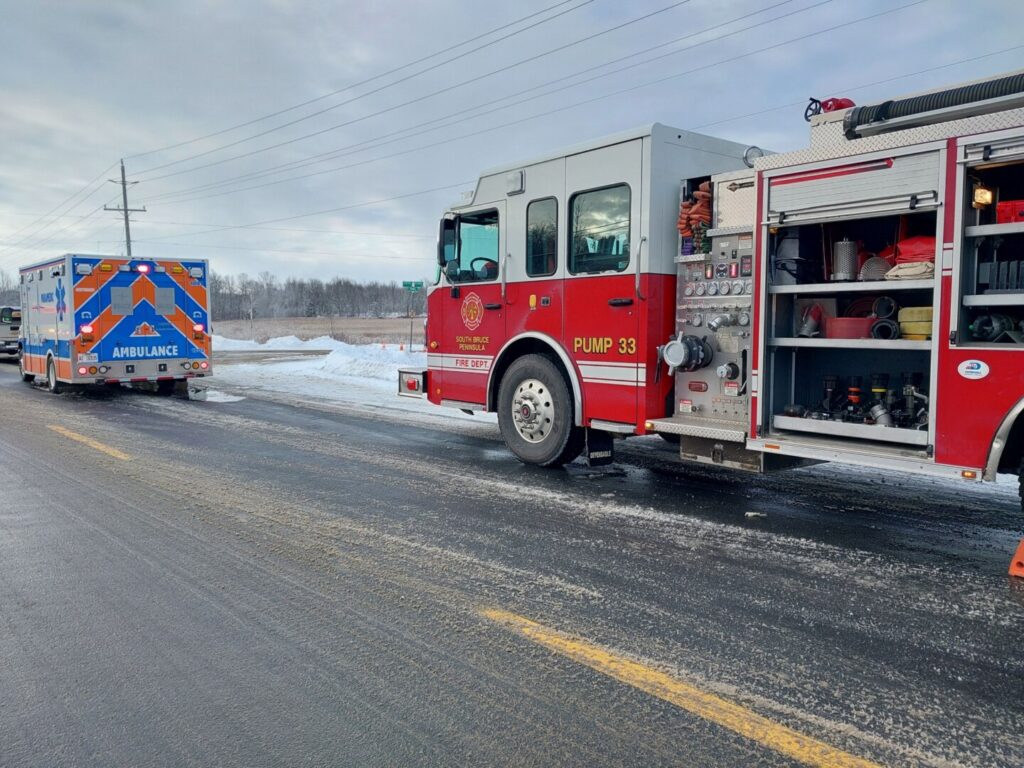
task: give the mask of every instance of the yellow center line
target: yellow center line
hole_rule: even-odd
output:
[[[695,715],[757,742],[769,748],[808,765],[832,768],[881,768],[878,764],[845,752],[773,721],[746,708],[647,666],[625,658],[581,639],[568,636],[522,616],[498,609],[483,609],[482,615],[509,628],[537,643],[606,675],[675,705]]]
[[[68,438],[79,442],[119,460],[130,460],[130,456],[117,449],[58,425],[48,425],[49,429],[62,435]]]

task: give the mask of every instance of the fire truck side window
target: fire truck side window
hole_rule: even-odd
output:
[[[445,268],[450,281],[459,283],[487,281],[497,279],[499,269],[499,219],[497,210],[490,210],[463,214],[459,218],[458,259],[457,269]]]
[[[570,203],[572,229],[569,254],[569,269],[573,274],[609,271],[623,271],[629,266],[630,208],[630,187],[623,184],[575,194]]]
[[[526,260],[527,275],[532,277],[553,275],[557,269],[557,202],[554,197],[532,201],[527,207]]]

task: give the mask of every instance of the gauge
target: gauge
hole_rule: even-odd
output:
[[[748,280],[744,282],[744,288],[746,293],[749,294],[753,293],[753,285],[752,280]]]
[[[742,294],[744,291],[744,286],[743,281],[737,280],[732,282],[732,290],[733,294],[738,295]]]
[[[719,278],[723,278],[728,276],[728,265],[724,263],[721,263],[716,266],[715,272],[715,276]]]
[[[728,295],[731,291],[731,284],[727,281],[722,281],[720,288],[720,293],[723,295]]]
[[[710,282],[707,287],[707,295],[712,296],[718,295],[719,291],[719,287],[717,282]]]
[[[694,289],[693,285],[686,285],[684,289],[684,296],[689,297],[694,295]]]
[[[750,317],[748,313],[743,312],[738,315],[737,320],[737,324],[740,326],[748,326],[750,322]]]
[[[704,284],[698,284],[696,287],[695,292],[697,296],[704,296],[706,292],[706,288]]]
[[[696,313],[691,317],[689,321],[690,325],[697,327],[701,326],[703,322],[703,318],[700,313]]]

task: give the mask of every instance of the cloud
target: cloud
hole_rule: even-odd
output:
[[[1024,9],[1019,2],[934,0],[830,33],[821,29],[904,4],[909,0],[836,1],[811,9],[817,0],[695,0],[644,21],[517,67],[516,62],[667,6],[670,0],[624,3],[596,0],[561,18],[373,94],[374,89],[432,65],[435,59],[267,121],[168,151],[128,159],[129,176],[140,178],[131,202],[149,207],[133,221],[136,254],[208,256],[220,271],[397,279],[431,272],[437,217],[458,195],[457,188],[252,229],[219,227],[286,218],[473,180],[481,170],[656,120],[688,128],[862,85],[1018,44]],[[63,250],[120,251],[121,224],[112,213],[85,216],[118,190],[109,184],[17,249],[7,246],[34,231],[15,232],[66,198],[118,158],[202,136],[355,83],[553,3],[540,1],[502,6],[466,2],[227,0],[166,3],[8,2],[0,35],[0,144],[6,149],[0,169],[0,270]],[[296,176],[336,166],[351,167],[291,182],[204,199],[160,198],[164,193],[208,184],[368,141],[331,160],[287,173]],[[714,125],[707,131],[732,140],[785,150],[807,144],[801,105]],[[1019,51],[850,93],[857,100],[870,101],[1020,67]],[[245,137],[355,96],[358,100],[267,136],[166,169],[188,169],[352,120],[350,125],[248,157],[163,179],[144,170]],[[548,87],[510,99],[528,101],[477,118],[471,113],[436,131],[427,126],[375,149],[371,144],[394,131],[458,112],[581,71],[571,87],[545,96]],[[636,52],[665,53],[685,46],[690,49],[590,82],[580,82],[609,70],[600,65]],[[659,44],[761,9],[762,14],[673,45]],[[493,69],[502,72],[408,106],[391,108]],[[778,22],[697,46],[710,37],[793,11],[801,11]],[[742,54],[803,35],[806,39],[749,57]],[[282,178],[272,175],[233,184],[232,189]],[[477,135],[414,151],[407,150],[479,131]],[[662,79],[660,83],[612,96],[615,91]]]

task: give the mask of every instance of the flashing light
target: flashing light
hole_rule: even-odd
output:
[[[205,329],[204,324],[200,323],[195,323],[192,330],[196,333],[202,333]]]
[[[88,374],[88,368],[84,366],[80,366],[78,369],[78,374],[83,376]]]
[[[973,194],[973,200],[972,207],[979,209],[992,204],[994,201],[994,194],[992,190],[979,184],[974,187]]]
[[[150,266],[147,264],[139,264],[136,268],[139,273],[148,273],[150,270]]]
[[[202,361],[201,363],[200,361],[200,368],[204,370],[208,369],[210,364],[206,361]]]
[[[94,333],[94,327],[90,324],[85,324],[81,326],[80,331],[82,334],[87,335]]]
[[[415,378],[408,378],[406,381],[406,386],[408,390],[413,391],[419,391],[419,381]]]

